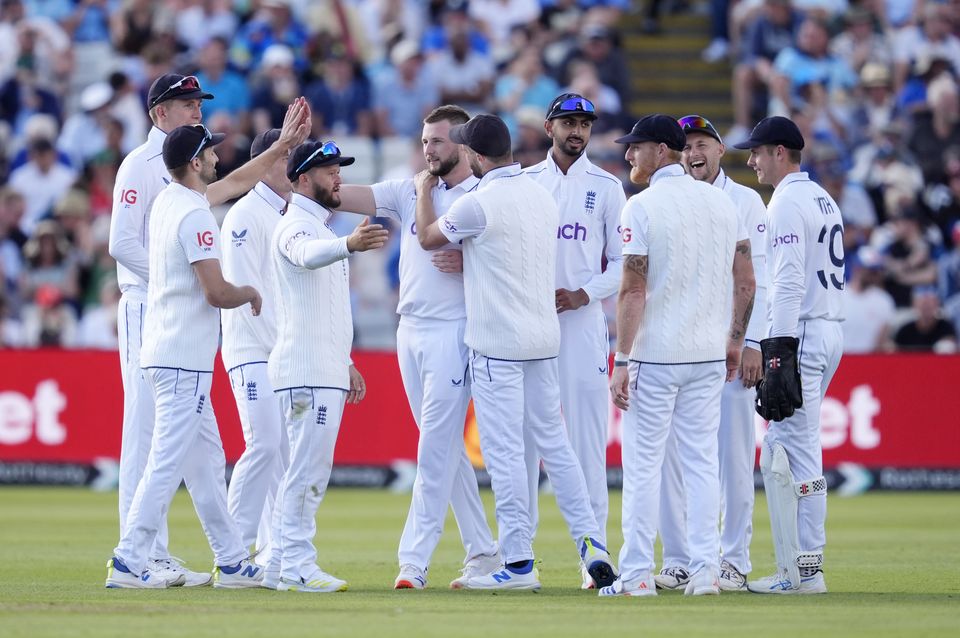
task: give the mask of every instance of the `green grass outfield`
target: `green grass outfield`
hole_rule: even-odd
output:
[[[155,591],[105,590],[105,564],[117,539],[115,493],[94,493],[83,489],[5,488],[0,489],[0,636],[212,636],[231,638],[238,636],[452,636],[723,636],[824,638],[830,636],[960,636],[960,494],[872,494],[850,499],[829,497],[827,581],[831,593],[824,596],[774,597],[740,594],[692,598],[671,591],[652,599],[598,599],[594,592],[580,591],[575,553],[552,497],[544,496],[538,545],[543,591],[493,594],[447,590],[447,583],[456,576],[462,552],[451,518],[429,574],[431,587],[425,591],[392,591],[396,546],[410,497],[381,491],[334,490],[320,508],[318,543],[323,568],[350,581],[348,593],[316,595],[272,592],[267,590],[221,591],[210,588]],[[208,568],[212,559],[186,492],[180,491],[170,515],[172,547],[195,571]],[[772,572],[772,549],[762,494],[758,494],[753,550],[755,575]],[[611,544],[618,548],[620,493],[611,494]],[[493,504],[490,492],[483,492],[488,508]]]

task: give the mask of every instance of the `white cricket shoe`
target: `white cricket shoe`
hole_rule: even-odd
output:
[[[664,567],[654,578],[657,588],[673,590],[678,589],[685,586],[690,579],[690,574],[685,568],[679,567]]]
[[[427,584],[426,571],[411,564],[405,564],[401,566],[399,574],[395,580],[394,589],[425,589]]]
[[[290,591],[304,593],[329,593],[346,591],[349,584],[345,581],[325,572],[318,567],[315,566],[313,571],[309,577],[303,577],[298,581],[285,578],[281,578],[277,586],[277,591]]]
[[[799,588],[794,588],[785,570],[778,570],[777,574],[746,583],[747,589],[752,593],[789,595],[796,594],[816,594],[827,593],[823,572],[818,570],[811,576],[802,576]]]
[[[243,559],[235,566],[216,566],[213,572],[213,588],[235,589],[259,587],[263,579],[264,569],[248,559]]]
[[[260,584],[261,587],[277,591],[280,580],[280,571],[277,569],[272,571],[265,569],[263,578]]]
[[[684,591],[684,595],[691,595],[695,596],[708,595],[720,595],[719,577],[716,570],[707,568],[702,568],[695,573],[689,580]]]
[[[140,575],[134,574],[119,558],[112,557],[106,562],[107,576],[105,583],[106,588],[158,589],[170,587],[169,582],[156,573],[146,570]]]
[[[622,578],[617,578],[612,585],[600,588],[598,593],[599,597],[631,596],[643,597],[648,596],[657,596],[656,584],[652,575],[648,574],[642,578],[627,582],[623,582]]]
[[[528,572],[523,574],[517,573],[504,566],[485,575],[470,577],[464,584],[464,589],[477,590],[525,590],[538,591],[541,587],[538,570],[534,567]]]
[[[618,574],[605,547],[587,536],[581,543],[580,554],[587,571],[594,583],[595,587],[600,588],[612,585],[617,578]]]
[[[171,557],[166,559],[152,560],[148,561],[147,568],[150,572],[158,572],[161,577],[165,577],[168,581],[171,581],[171,576],[183,575],[183,582],[178,585],[170,585],[173,586],[196,587],[209,586],[213,581],[213,577],[212,573],[204,572],[195,572],[186,568],[183,561],[175,557]]]
[[[721,591],[727,592],[746,591],[746,576],[726,560],[722,560],[720,565],[719,580],[719,586]]]
[[[502,568],[502,560],[499,551],[494,554],[475,556],[466,562],[464,566],[461,570],[461,575],[450,583],[450,589],[464,589],[467,581],[471,578],[483,576],[489,574]]]

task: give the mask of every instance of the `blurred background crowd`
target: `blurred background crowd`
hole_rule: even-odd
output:
[[[412,176],[422,165],[419,140],[422,116],[439,103],[454,102],[473,112],[498,112],[512,129],[517,160],[526,166],[543,160],[549,146],[542,126],[546,107],[559,92],[575,91],[594,101],[602,115],[589,146],[591,160],[627,180],[622,148],[611,141],[641,115],[643,98],[631,84],[629,38],[671,38],[662,16],[679,13],[710,14],[713,36],[701,57],[720,74],[731,68],[730,99],[735,107],[724,138],[729,145],[746,136],[753,123],[766,114],[787,114],[800,124],[808,141],[804,166],[837,199],[847,225],[848,352],[914,349],[952,350],[960,323],[960,43],[960,3],[913,0],[713,0],[709,2],[601,0],[0,0],[0,347],[116,348],[116,266],[107,250],[115,176],[121,159],[144,140],[149,127],[144,97],[153,79],[167,72],[194,74],[215,99],[202,104],[205,125],[229,137],[218,149],[221,176],[246,162],[253,135],[281,123],[287,104],[297,95],[307,96],[314,113],[313,137],[331,139],[359,162],[344,171],[344,180],[359,183]],[[352,269],[357,346],[388,349],[394,346],[398,248],[395,240],[388,249],[355,258]],[[344,213],[335,224],[342,234],[356,222]],[[730,152],[724,165],[742,167],[744,155]],[[738,173],[739,181],[756,187],[753,175]]]

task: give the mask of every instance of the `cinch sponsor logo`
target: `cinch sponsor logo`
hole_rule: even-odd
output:
[[[774,239],[773,246],[775,248],[781,245],[788,244],[792,244],[799,243],[799,238],[797,234],[792,233],[789,235],[779,236]]]
[[[758,233],[764,233],[766,230],[766,225],[763,223],[759,224],[758,224],[756,228]]]
[[[289,251],[290,247],[294,241],[302,237],[311,235],[308,231],[302,230],[296,233],[288,239],[285,243],[284,250]]]
[[[48,379],[38,383],[32,400],[27,396],[15,391],[0,392],[0,445],[18,445],[26,443],[34,436],[41,444],[53,446],[62,444],[67,438],[66,426],[60,422],[59,415],[67,407],[66,396],[60,392],[56,380]]]
[[[557,239],[570,239],[582,241],[587,241],[587,228],[577,223],[573,224],[567,224],[559,227],[557,233]]]

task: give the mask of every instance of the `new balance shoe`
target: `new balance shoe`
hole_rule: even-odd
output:
[[[683,587],[687,584],[690,578],[690,574],[685,568],[679,567],[664,567],[654,578],[657,588],[673,590]]]
[[[496,553],[487,555],[478,555],[468,560],[461,571],[461,575],[450,583],[450,589],[463,589],[468,579],[487,575],[502,568],[502,561],[498,550]]]
[[[708,568],[700,568],[689,580],[684,591],[684,595],[702,596],[703,595],[720,595],[719,577],[716,570]]]
[[[628,596],[657,596],[656,585],[653,576],[649,575],[629,582],[624,582],[621,578],[617,578],[612,585],[603,587],[599,589],[598,596],[603,597]]]
[[[617,578],[617,573],[610,556],[605,547],[590,537],[585,537],[582,542],[580,548],[580,555],[588,573],[593,580],[596,587],[604,587],[612,585]]]
[[[464,589],[477,590],[525,590],[538,591],[541,587],[538,570],[531,565],[525,573],[519,573],[508,567],[502,567],[487,574],[469,578],[464,584]]]
[[[405,564],[401,566],[399,574],[395,580],[394,589],[425,589],[427,584],[426,575],[426,571],[419,568],[411,564]]]
[[[746,576],[726,560],[722,560],[720,565],[719,580],[719,586],[721,591],[727,592],[746,591]]]
[[[183,561],[175,557],[171,557],[166,559],[152,560],[148,561],[147,569],[152,572],[157,572],[169,582],[174,579],[170,578],[179,575],[183,575],[183,582],[178,585],[170,585],[173,586],[196,587],[210,586],[213,581],[213,577],[212,573],[206,572],[195,572],[186,568]]]
[[[800,587],[794,588],[785,570],[779,570],[775,575],[747,582],[747,588],[750,592],[762,594],[777,594],[782,595],[805,594],[816,594],[827,593],[824,576],[822,570],[817,570],[811,575],[801,575]]]
[[[106,563],[107,573],[105,588],[159,589],[169,587],[169,582],[157,574],[146,570],[140,575],[135,574],[118,558],[112,556]]]
[[[285,578],[281,578],[277,586],[277,591],[290,591],[304,593],[329,593],[346,591],[348,588],[348,583],[325,572],[318,567],[307,577],[303,577],[298,581]]]
[[[259,587],[263,579],[264,568],[245,558],[237,564],[232,566],[216,566],[213,572],[213,584],[214,588],[235,589]]]

